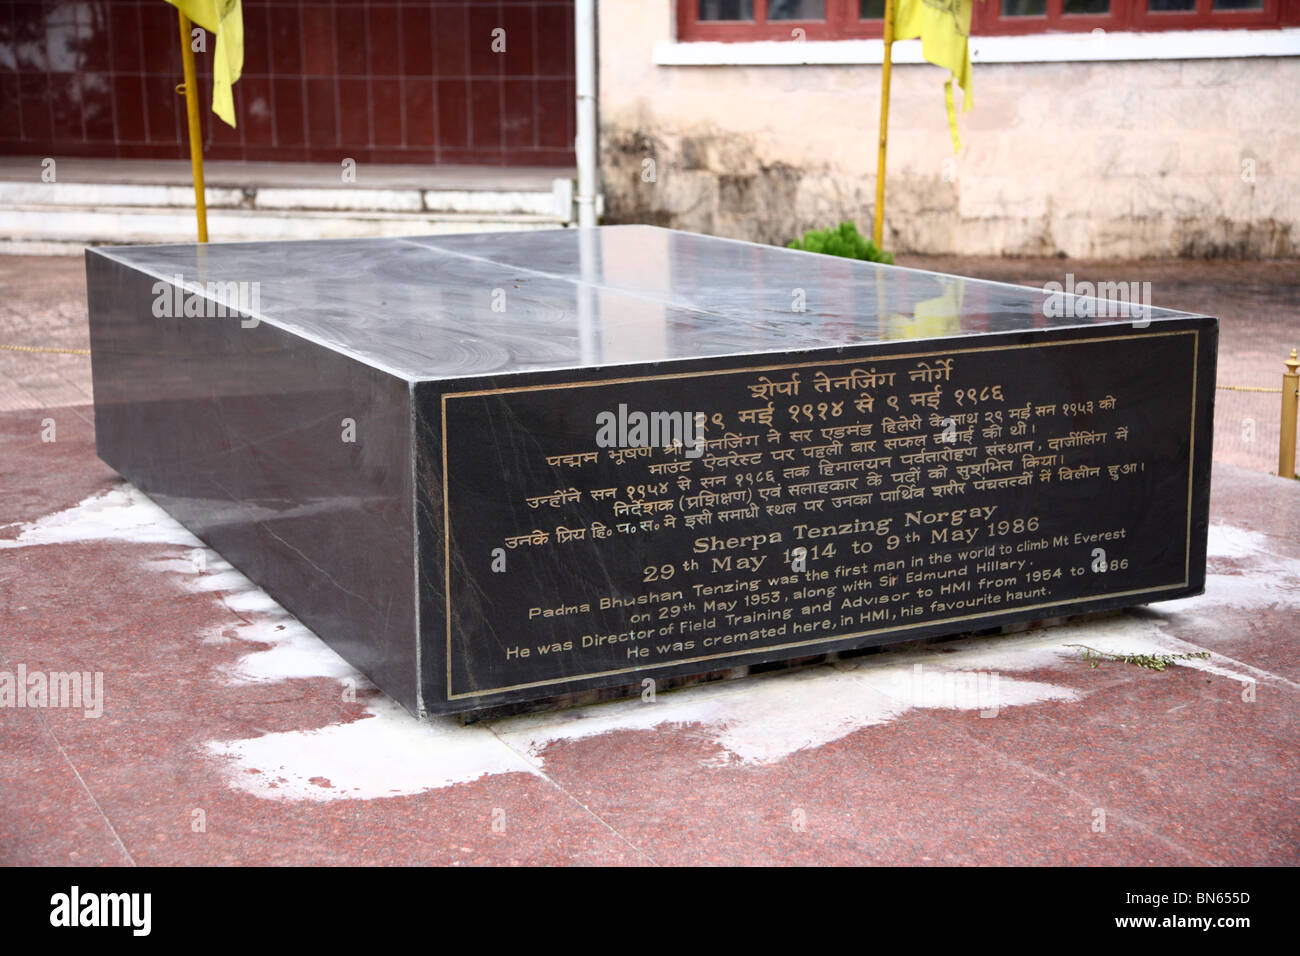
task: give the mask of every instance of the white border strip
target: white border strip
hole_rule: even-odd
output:
[[[972,37],[970,47],[972,63],[1006,63],[1158,60],[1300,56],[1300,27],[1266,30],[1195,30],[1140,33],[1054,33],[1018,36]],[[883,40],[876,39],[828,41],[661,42],[654,45],[652,61],[657,66],[869,65],[883,62]],[[896,41],[892,56],[894,63],[911,64],[924,63],[919,40]]]

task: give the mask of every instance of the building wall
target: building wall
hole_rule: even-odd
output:
[[[206,52],[197,54],[205,152],[210,159],[332,162],[349,156],[359,162],[571,166],[574,160],[573,0],[243,0],[245,55],[243,77],[233,89],[238,125],[233,129],[211,116],[211,64],[216,41],[209,37]],[[182,77],[177,11],[162,0],[0,0],[0,154],[188,159],[184,99],[174,92]],[[505,29],[505,52],[492,51],[493,29]]]
[[[1250,257],[1300,255],[1300,128],[1294,100],[1300,85],[1300,56],[1235,59],[974,65],[975,108],[960,119],[963,152],[953,157],[941,87],[947,73],[926,63],[893,67],[884,245],[895,251],[943,254],[1061,255],[1076,257],[1215,256]],[[607,222],[646,222],[761,242],[783,243],[805,231],[852,219],[869,235],[874,205],[880,66],[654,66],[652,48],[673,36],[671,0],[603,0],[600,4],[600,115]]]

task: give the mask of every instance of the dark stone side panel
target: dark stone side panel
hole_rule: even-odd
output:
[[[417,711],[410,407],[408,383],[265,323],[242,329],[239,317],[156,318],[154,279],[88,249],[87,274],[98,452],[101,458],[178,519],[410,711]],[[344,418],[355,421],[355,442],[344,442]]]

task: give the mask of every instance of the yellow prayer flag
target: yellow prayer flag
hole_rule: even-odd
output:
[[[230,126],[236,126],[232,87],[239,79],[242,71],[244,43],[241,5],[240,0],[166,0],[196,24],[216,37],[214,60],[213,111]]]
[[[968,43],[972,10],[972,0],[897,0],[894,37],[898,40],[921,37],[924,57],[927,61],[948,69],[951,75],[945,84],[946,105],[954,152],[961,151],[952,88],[954,79],[964,90],[963,113],[973,107],[973,93],[971,87],[971,67]]]

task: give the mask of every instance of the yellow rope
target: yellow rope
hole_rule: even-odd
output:
[[[1257,387],[1224,385],[1216,385],[1216,389],[1246,392],[1269,393],[1280,394],[1282,390],[1278,388]]]
[[[86,355],[91,355],[90,349],[70,349],[12,345],[0,344],[0,349],[23,352],[40,353],[56,353]]]

